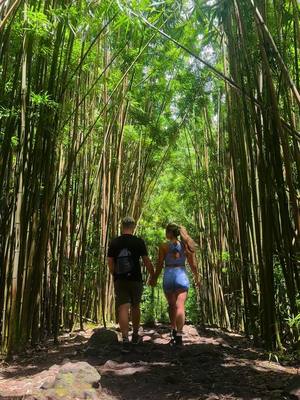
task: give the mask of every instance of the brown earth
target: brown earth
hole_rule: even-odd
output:
[[[46,382],[54,378],[61,363],[85,361],[97,369],[101,376],[101,391],[98,399],[109,400],[238,400],[285,400],[300,399],[300,370],[298,366],[284,366],[269,360],[267,355],[261,350],[257,349],[243,336],[214,329],[197,330],[194,326],[185,326],[184,346],[178,350],[168,346],[169,334],[166,326],[158,326],[152,329],[143,328],[143,343],[134,347],[131,353],[126,355],[121,354],[119,345],[113,342],[105,345],[105,341],[97,348],[89,348],[88,341],[93,332],[89,331],[67,334],[61,337],[59,347],[50,342],[43,347],[29,351],[8,363],[2,363],[0,373],[0,399],[20,399],[37,391]]]

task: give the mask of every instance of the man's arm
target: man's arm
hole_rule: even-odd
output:
[[[140,254],[144,264],[146,268],[150,275],[150,282],[152,279],[154,274],[154,270],[153,265],[148,255],[148,251],[145,243],[144,240],[141,239],[141,243]]]
[[[114,258],[112,257],[108,257],[108,264],[109,270],[112,276],[114,273]]]
[[[152,263],[149,257],[150,256],[142,256],[142,259],[145,266],[150,275],[151,279],[153,277],[154,273],[154,268]]]

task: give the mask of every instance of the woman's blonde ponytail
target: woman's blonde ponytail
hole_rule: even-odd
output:
[[[179,226],[179,231],[181,239],[185,245],[186,246],[186,250],[190,252],[190,253],[194,253],[196,249],[196,245],[193,239],[191,238],[186,229],[184,226]]]

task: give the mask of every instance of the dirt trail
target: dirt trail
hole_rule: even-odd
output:
[[[19,399],[35,387],[39,387],[49,373],[49,368],[54,364],[59,364],[68,359],[73,362],[84,360],[96,368],[102,376],[101,383],[103,391],[100,399],[141,400],[264,400],[300,399],[300,396],[288,394],[291,387],[299,385],[300,371],[296,366],[283,366],[268,360],[263,352],[252,347],[250,342],[242,336],[213,329],[198,330],[193,326],[185,326],[185,345],[179,349],[170,348],[167,344],[169,339],[168,329],[162,325],[152,329],[143,329],[143,344],[136,346],[130,354],[121,355],[119,345],[105,345],[94,354],[86,353],[86,343],[93,331],[75,333],[73,337],[68,335],[61,338],[61,345],[57,347],[50,343],[45,347],[16,359],[12,363],[1,365],[0,390],[0,399]]]

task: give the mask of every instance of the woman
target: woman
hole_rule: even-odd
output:
[[[173,224],[168,224],[166,228],[166,235],[168,242],[161,245],[159,249],[158,263],[153,282],[154,286],[164,266],[163,288],[170,308],[168,308],[172,331],[170,345],[182,345],[183,328],[185,321],[185,304],[189,287],[189,281],[186,269],[186,260],[188,261],[194,276],[196,286],[199,287],[199,276],[197,266],[197,261],[195,255],[195,244],[184,227]]]

